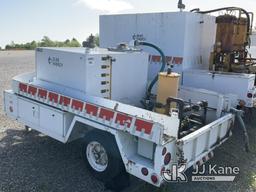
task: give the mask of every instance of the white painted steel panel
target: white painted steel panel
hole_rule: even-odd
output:
[[[254,89],[255,74],[247,74],[225,73],[217,73],[219,72],[213,73],[208,71],[202,70],[187,70],[183,72],[183,78],[182,85],[189,87],[200,88],[209,90],[217,92],[223,94],[227,95],[228,94],[233,94],[237,95],[239,100],[241,100],[245,101],[248,107],[252,107],[253,103],[253,98],[249,99],[247,96],[248,92]]]
[[[215,148],[219,145],[220,145],[227,139],[231,136],[231,133],[229,133],[229,129],[230,129],[234,120],[234,116],[232,114],[228,114],[223,117],[215,121],[188,135],[182,138],[177,141],[178,148],[181,150],[183,155],[187,162],[187,167],[189,167],[196,164],[196,162],[200,160],[208,154]]]
[[[77,52],[68,52],[68,49],[64,50],[64,49],[39,48],[38,48],[36,51],[36,74],[38,79],[62,85],[75,89],[82,90],[86,89],[86,75],[85,55],[81,53]]]
[[[116,60],[112,65],[111,94],[112,95],[111,99],[127,104],[133,105],[140,106],[140,102],[145,95],[147,86],[148,70],[148,54],[142,54],[138,52],[136,53],[130,54],[130,58],[127,54],[123,54],[113,55]]]
[[[39,122],[40,127],[46,131],[50,132],[54,132],[56,134],[60,136],[63,136],[64,134],[64,116],[63,112],[59,112],[55,110],[48,108],[40,106],[40,124]]]
[[[88,95],[105,98],[105,97],[109,98],[109,93],[112,99],[121,102],[138,106],[140,105],[140,101],[145,95],[147,86],[148,70],[148,54],[141,52],[117,52],[109,51],[106,49],[100,49],[88,50],[84,48],[38,48],[36,52],[37,80],[47,82],[53,85],[58,85],[64,88],[62,90],[73,89],[74,92],[77,91]],[[110,65],[110,60],[104,61],[102,58],[110,55],[114,60],[110,69],[102,69],[102,65]],[[102,85],[102,81],[110,81],[111,83],[107,85]],[[101,76],[105,73],[110,74],[108,78]],[[107,92],[103,93],[102,90],[110,90],[110,93]]]
[[[11,117],[16,119],[18,116],[18,103],[17,94],[16,96],[12,90],[7,90],[5,91],[4,92],[4,110],[6,114],[7,115]]]
[[[174,65],[174,71],[181,72],[185,69],[197,68],[200,69],[208,69],[210,53],[214,46],[216,30],[215,17],[211,16],[188,12],[168,12],[164,13],[152,13],[136,14],[114,15],[106,15],[100,16],[100,47],[112,47],[121,42],[129,42],[135,37],[139,37],[139,39],[155,44],[161,48],[167,56],[176,57],[183,57],[183,65]],[[150,77],[151,80],[160,67],[159,63],[155,63],[150,66]],[[158,53],[149,48],[142,48],[146,51],[153,55],[158,55]]]
[[[4,91],[4,110],[7,115],[13,118],[17,118],[18,114],[18,106],[17,106],[18,104],[17,95],[15,95],[13,91],[9,90],[5,90],[7,91]]]
[[[149,159],[153,159],[154,145],[154,143],[143,139],[141,138],[139,138],[138,141],[138,148],[137,146],[138,151],[137,151],[139,155],[140,155]]]
[[[191,101],[192,103],[196,103],[199,101],[207,101],[208,103],[208,107],[215,109],[217,109],[216,110],[214,117],[214,121],[217,117],[217,119],[221,117],[223,111],[229,111],[231,107],[236,107],[238,104],[238,99],[237,95],[230,95],[232,94],[227,95],[223,95],[216,92],[210,91],[205,89],[188,87],[181,86],[179,90],[178,97],[181,98],[186,101]],[[209,117],[209,112],[214,112],[212,111],[208,111],[208,115]]]
[[[35,125],[39,125],[39,116],[40,118],[39,110],[39,106],[36,104],[30,101],[22,100],[24,99],[19,98],[18,101],[18,116],[21,120],[26,122],[26,121],[31,123]]]

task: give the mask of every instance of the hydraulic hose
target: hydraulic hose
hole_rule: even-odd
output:
[[[238,11],[242,11],[246,16],[248,21],[247,28],[247,38],[248,36],[247,41],[248,41],[249,41],[249,37],[251,29],[251,21],[250,14],[252,13],[247,12],[245,9],[237,7],[223,7],[225,8],[221,8],[205,11],[200,11],[200,9],[196,8],[198,9],[192,9],[191,12],[194,12],[203,14],[207,14],[215,12],[217,12],[225,10],[230,10],[234,11],[234,10]],[[250,42],[248,42],[246,42],[248,43]]]
[[[244,122],[242,117],[244,113],[243,111],[232,108],[231,107],[231,111],[234,115],[235,114],[236,117],[242,129],[244,136],[245,148],[246,152],[250,152],[249,138],[247,130]]]
[[[163,72],[166,66],[166,57],[162,50],[160,48],[153,44],[146,42],[138,42],[140,41],[136,42],[136,46],[137,45],[145,46],[153,48],[159,52],[161,57],[162,63],[161,70],[160,68],[159,72]],[[155,84],[158,80],[158,74],[157,74],[150,84],[147,90],[147,98],[148,100],[151,95],[152,89]]]

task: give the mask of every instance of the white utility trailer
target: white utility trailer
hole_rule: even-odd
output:
[[[119,51],[110,51],[102,49],[91,50],[82,48],[72,49],[36,48],[36,73],[23,74],[12,78],[12,89],[4,91],[4,109],[8,117],[12,118],[63,143],[66,143],[79,138],[84,138],[84,145],[82,149],[82,155],[89,169],[96,178],[103,181],[108,181],[114,178],[123,170],[151,184],[160,187],[164,182],[162,175],[163,171],[172,171],[172,165],[184,163],[187,168],[206,162],[212,155],[212,151],[228,139],[231,135],[234,122],[234,116],[230,111],[232,100],[228,97],[204,90],[197,91],[196,89],[190,90],[183,88],[179,95],[187,100],[198,98],[209,98],[209,104],[211,108],[211,113],[202,127],[182,137],[178,137],[180,122],[178,111],[172,109],[165,115],[143,109],[139,103],[139,99],[146,90],[147,84],[148,54],[137,50]]]
[[[205,89],[217,92],[221,94],[236,94],[238,98],[236,105],[242,104],[248,107],[254,107],[256,102],[255,85],[255,74],[245,75],[230,73],[209,72],[209,67],[210,55],[214,48],[216,33],[216,17],[209,15],[190,12],[165,12],[163,13],[147,13],[115,15],[104,15],[100,16],[100,46],[106,48],[115,46],[120,42],[130,42],[132,38],[153,43],[162,49],[166,56],[167,61],[174,66],[173,71],[183,74],[180,83],[182,86],[186,86]],[[146,48],[144,50],[150,53],[149,80],[153,78],[156,70],[160,69],[160,64],[161,58],[154,50]]]

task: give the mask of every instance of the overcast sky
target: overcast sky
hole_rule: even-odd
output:
[[[75,37],[80,41],[82,41],[91,33],[97,33],[99,28],[98,23],[98,16],[102,14],[125,13],[150,12],[177,11],[177,4],[178,0],[0,0],[0,46],[4,47],[8,43],[12,41],[19,43],[25,42],[29,42],[33,40],[40,40],[45,35],[54,40],[64,40]],[[256,12],[256,0],[208,0],[182,0],[186,5],[186,11],[199,6],[202,10],[222,7],[227,6],[237,6],[245,8],[249,11]]]

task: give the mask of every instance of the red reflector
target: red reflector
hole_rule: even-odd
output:
[[[59,104],[66,106],[70,105],[70,103],[71,99],[67,97],[64,96],[60,96],[60,99]]]
[[[248,98],[252,98],[253,96],[253,94],[252,93],[248,93],[247,96]]]
[[[42,89],[39,89],[38,92],[38,97],[46,99],[47,95],[47,91]]]
[[[37,88],[32,86],[29,86],[28,91],[28,93],[34,96],[35,96],[36,92],[37,92]]]
[[[103,108],[101,108],[100,112],[99,117],[103,119],[105,118],[105,120],[111,121],[109,120],[113,119],[114,115],[114,112]]]
[[[53,102],[58,103],[58,94],[51,92],[49,92],[48,97],[49,101]]]
[[[141,171],[144,176],[147,176],[148,174],[148,169],[146,168],[142,168]]]
[[[135,123],[136,129],[138,131],[142,131],[144,128],[144,130],[146,134],[150,134],[152,130],[153,124],[153,123],[148,122],[138,119],[137,119]]]
[[[181,57],[174,57],[172,63],[175,64],[182,64],[183,62],[183,58]]]
[[[166,147],[164,147],[162,151],[162,155],[164,156],[165,155],[167,151]]]
[[[115,123],[118,123],[119,121],[120,125],[124,126],[126,124],[128,128],[130,128],[132,120],[132,118],[124,114],[118,113],[116,118]]]
[[[96,116],[97,115],[98,107],[90,104],[86,104],[85,109],[86,109],[86,113],[91,114],[94,116]]]
[[[19,86],[20,91],[24,92],[28,92],[27,91],[28,86],[26,84],[20,83]]]
[[[154,62],[160,62],[161,60],[161,56],[155,55],[151,55],[150,58],[151,61]],[[170,56],[166,56],[166,60],[167,62],[171,62],[172,61],[172,57]]]
[[[151,57],[152,62],[160,62],[161,60],[161,56],[153,55]]]
[[[72,103],[72,107],[73,109],[82,111],[83,109],[84,103],[80,101],[76,100],[73,100]]]
[[[151,176],[151,181],[155,184],[159,183],[158,182],[158,177],[154,174],[152,175]]]
[[[165,156],[164,160],[164,164],[167,165],[170,163],[171,159],[171,153],[167,153]]]

